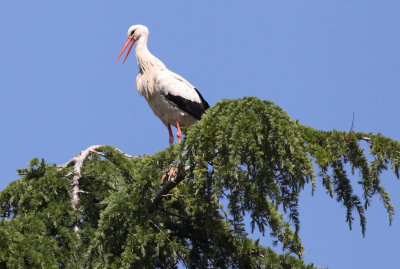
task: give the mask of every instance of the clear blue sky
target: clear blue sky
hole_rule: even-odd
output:
[[[149,49],[172,70],[186,78],[200,90],[211,105],[223,98],[237,98],[245,96],[255,96],[273,101],[284,108],[292,118],[315,128],[349,130],[355,112],[355,131],[377,132],[400,140],[400,115],[398,108],[400,93],[400,2],[382,0],[286,1],[139,1],[0,1],[0,140],[2,152],[0,156],[0,190],[18,177],[15,169],[25,167],[32,157],[43,157],[49,162],[63,163],[86,147],[95,144],[107,144],[114,145],[131,154],[151,154],[168,146],[168,131],[153,114],[145,101],[136,91],[135,78],[138,70],[133,53],[124,65],[114,62],[126,39],[127,28],[134,24],[144,24],[150,28]],[[332,268],[394,268],[399,265],[400,216],[395,215],[392,227],[388,225],[387,214],[379,199],[375,199],[373,205],[367,212],[367,233],[364,239],[356,222],[351,232],[345,222],[345,209],[327,196],[319,184],[316,195],[311,197],[311,188],[306,188],[301,199],[301,236],[306,247],[305,261]],[[389,192],[396,209],[400,211],[400,182],[388,172],[383,178],[383,183]]]

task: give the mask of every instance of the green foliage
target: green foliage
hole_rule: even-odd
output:
[[[302,126],[302,132],[305,142],[308,146],[308,152],[314,159],[319,168],[319,175],[322,179],[322,183],[332,198],[336,194],[337,201],[342,203],[346,208],[346,220],[351,228],[353,220],[352,212],[355,208],[359,215],[363,236],[365,233],[366,225],[365,212],[371,202],[372,195],[379,194],[384,205],[388,213],[390,225],[394,214],[394,209],[390,202],[389,195],[381,184],[379,178],[382,172],[388,169],[388,164],[398,179],[399,178],[400,148],[400,142],[385,137],[380,134],[375,135],[358,132],[342,132],[334,130],[329,132],[319,131],[308,127]],[[363,190],[363,194],[364,206],[361,198],[353,192],[353,187],[345,169],[345,164],[350,165],[350,170],[353,176],[358,169],[361,179],[359,182]],[[360,146],[359,141],[368,140],[370,149],[369,162],[367,157],[364,153],[364,149]]]
[[[128,157],[109,146],[101,147],[101,155],[92,153],[83,166],[79,186],[81,190],[78,210],[74,211],[71,205],[73,166],[61,169],[36,159],[32,160],[28,168],[19,170],[23,178],[9,184],[0,194],[0,268],[177,268],[178,261],[189,268],[316,268],[289,254],[302,255],[303,247],[297,234],[300,227],[298,208],[300,191],[310,182],[314,187],[318,177],[331,197],[335,197],[346,209],[346,220],[351,227],[354,211],[358,212],[363,233],[365,233],[365,212],[375,194],[380,196],[391,221],[394,210],[389,197],[379,180],[381,173],[390,168],[399,178],[400,154],[400,142],[379,135],[334,131],[319,131],[292,121],[282,109],[270,102],[251,97],[238,100],[223,100],[208,110],[199,123],[185,130],[186,135],[183,141],[151,156]],[[282,245],[287,254],[280,255],[248,238],[244,221],[245,213],[250,217],[252,229],[256,228],[264,234],[268,231],[271,237]],[[170,168],[171,164],[178,169],[178,176],[184,179],[156,204],[153,199],[160,188],[160,179]],[[348,170],[353,174],[358,171],[363,192],[361,198],[354,193]],[[366,141],[370,147],[370,154],[366,155],[359,141]],[[79,231],[74,233],[74,227],[78,222]]]
[[[0,261],[7,264],[7,268],[76,268],[72,264],[78,264],[81,255],[76,236],[72,228],[73,226],[74,214],[69,203],[70,197],[71,180],[65,179],[66,171],[59,171],[53,166],[46,165],[43,159],[40,163],[36,158],[29,163],[29,168],[19,170],[19,174],[25,174],[20,180],[10,183],[7,188],[0,193],[1,216],[0,227]]]

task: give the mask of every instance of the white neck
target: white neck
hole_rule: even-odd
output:
[[[158,59],[154,56],[151,53],[147,48],[148,34],[147,34],[140,36],[141,37],[137,40],[136,51],[136,56],[140,71],[142,73],[149,71],[152,68],[158,68],[162,70],[166,69],[165,65]]]

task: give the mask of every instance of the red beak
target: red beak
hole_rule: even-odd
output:
[[[124,63],[128,56],[132,48],[134,43],[135,43],[135,39],[133,38],[128,38],[123,47],[117,59],[117,63],[120,57],[123,53],[129,44],[130,44],[129,48],[123,61],[123,63]]]

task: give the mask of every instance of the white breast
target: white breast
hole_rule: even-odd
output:
[[[166,127],[169,124],[176,126],[176,121],[178,121],[181,126],[189,126],[195,123],[198,120],[193,117],[187,113],[178,108],[175,104],[171,102],[164,96],[160,94],[155,94],[152,98],[146,99],[149,105],[155,114],[155,115],[159,117]]]

